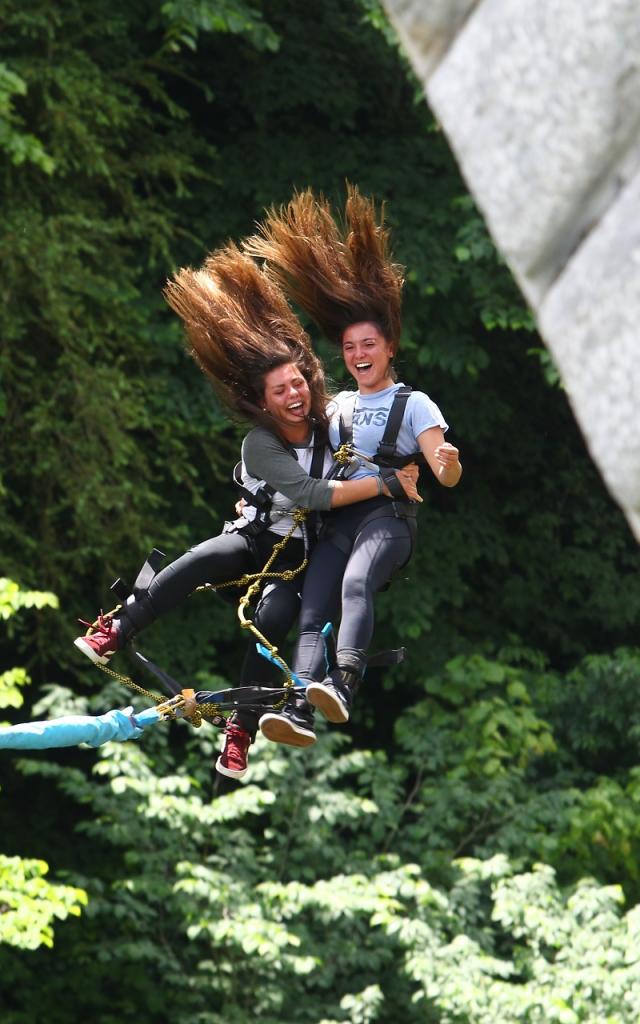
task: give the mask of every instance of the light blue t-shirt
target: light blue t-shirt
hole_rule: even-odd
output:
[[[395,394],[405,384],[398,382],[383,390],[372,394],[363,395],[351,391],[343,391],[334,397],[327,410],[330,420],[329,438],[333,450],[340,446],[339,424],[341,411],[353,403],[353,395],[357,394],[353,414],[353,444],[355,449],[370,457],[374,456],[382,439]],[[448,426],[439,408],[424,392],[413,391],[408,398],[396,443],[396,455],[412,454],[418,450],[417,437],[425,430],[437,426],[446,431]],[[373,470],[366,467],[360,467],[348,477],[354,479],[372,475]]]

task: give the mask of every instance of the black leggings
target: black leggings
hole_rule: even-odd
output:
[[[245,573],[253,573],[263,568],[272,552],[274,544],[283,538],[269,531],[264,531],[251,540],[242,530],[219,535],[198,544],[164,568],[154,578],[148,590],[150,622],[173,609],[198,587],[206,583],[214,585],[241,577]],[[304,560],[304,544],[302,540],[290,539],[271,567],[274,571],[297,567]],[[145,627],[136,625],[136,630]]]
[[[294,670],[307,679],[322,679],[326,673],[324,645],[319,633],[328,621],[335,621],[340,608],[338,597],[342,580],[342,617],[337,639],[338,664],[359,673],[363,671],[374,628],[374,596],[412,556],[412,533],[408,520],[394,516],[390,500],[372,499],[330,514],[327,518],[326,539],[321,539],[314,549],[305,578],[300,616],[300,634],[293,662]],[[389,515],[364,522],[373,509],[386,508],[388,503]],[[351,552],[341,538],[339,546],[331,540],[332,531],[352,542]]]
[[[281,537],[269,531],[264,531],[252,539],[240,531],[218,535],[196,545],[160,571],[153,579],[146,594],[136,599],[129,599],[117,617],[125,639],[143,630],[154,621],[177,607],[199,586],[208,583],[215,585],[261,570]],[[290,582],[272,581],[262,590],[253,617],[254,624],[275,646],[281,647],[299,614],[302,574]],[[241,686],[254,682],[262,684],[280,683],[281,672],[258,654],[253,636],[248,645],[240,676]],[[290,539],[271,567],[275,571],[297,568],[304,560],[305,546],[301,539]],[[255,715],[242,713],[239,718],[243,727],[254,733],[257,719]],[[245,587],[220,591],[222,595],[237,598],[245,591]]]

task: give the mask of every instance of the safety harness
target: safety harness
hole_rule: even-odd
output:
[[[262,481],[257,491],[253,492],[244,486],[242,478],[242,462],[238,462],[234,468],[233,473],[233,479],[239,493],[247,505],[256,508],[256,514],[253,520],[247,520],[247,525],[241,527],[243,534],[254,537],[268,528],[272,525],[272,513],[274,497],[277,492],[276,488],[266,482]],[[321,441],[314,432],[313,449],[309,476],[316,479],[322,478],[326,443]],[[295,448],[291,446],[286,447],[294,459],[298,460]],[[312,513],[308,519],[313,517]]]
[[[394,471],[412,463],[425,464],[424,456],[419,450],[407,455],[400,455],[396,451],[398,437],[409,397],[412,392],[412,387],[403,385],[394,396],[383,435],[374,456],[369,459],[354,450],[353,443],[353,419],[358,393],[354,393],[345,403],[341,410],[339,422],[340,447],[334,455],[340,465],[334,474],[336,478],[347,478],[349,464],[361,464],[372,463],[379,467],[381,476],[392,496],[391,506],[393,517],[407,520],[411,537],[411,555],[415,544],[416,532],[416,506],[406,499],[406,495]],[[350,553],[353,545],[353,540],[330,524],[326,524],[323,536],[345,553]],[[360,523],[360,529],[374,519],[390,517],[389,503],[384,504],[372,510]]]
[[[382,467],[389,467],[393,469],[399,469],[411,463],[424,464],[425,460],[422,452],[418,450],[408,455],[400,455],[396,453],[397,440],[404,416],[408,400],[412,392],[412,387],[404,385],[395,393],[383,435],[376,452],[371,461]],[[339,422],[340,444],[353,445],[353,419],[358,393],[354,393],[342,409]]]

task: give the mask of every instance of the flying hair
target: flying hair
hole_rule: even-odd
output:
[[[352,324],[364,321],[374,321],[396,352],[400,341],[402,289],[404,282],[404,269],[391,259],[389,231],[384,222],[384,207],[377,209],[373,200],[362,196],[356,186],[348,184],[344,214],[340,217],[335,216],[327,199],[309,189],[296,194],[287,205],[269,210],[257,233],[245,241],[244,250],[251,255],[265,260],[268,272],[292,300],[306,312],[330,341],[341,345],[344,330]]]
[[[167,302],[184,323],[188,351],[211,382],[220,399],[230,411],[274,430],[274,420],[263,408],[264,378],[269,371],[286,364],[294,363],[308,382],[311,395],[311,418],[325,430],[327,425],[325,408],[327,400],[322,366],[313,352],[308,336],[298,321],[277,284],[246,254],[232,242],[208,255],[201,269],[182,268],[167,283],[164,293]]]

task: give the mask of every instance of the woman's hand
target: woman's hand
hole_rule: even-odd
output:
[[[445,442],[442,427],[436,426],[427,429],[418,435],[417,442],[432,472],[440,484],[447,487],[455,487],[461,478],[462,472],[462,467],[459,460],[459,449],[449,442]]]
[[[434,455],[438,462],[446,468],[454,466],[459,462],[459,449],[448,442],[444,442],[435,448]]]
[[[423,500],[417,490],[417,483],[419,475],[419,468],[416,463],[411,463],[401,469],[394,470],[400,484],[408,499],[422,504]],[[385,483],[383,486],[383,493],[387,496],[392,496]]]

